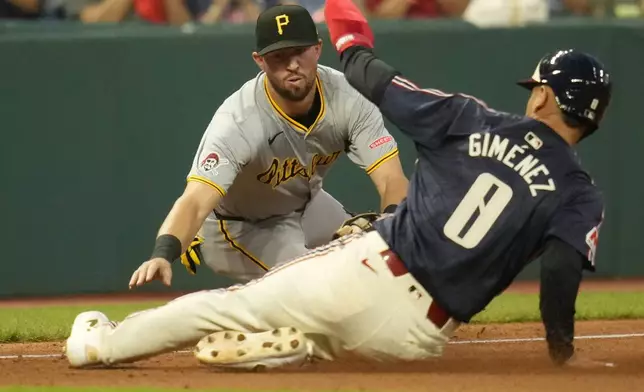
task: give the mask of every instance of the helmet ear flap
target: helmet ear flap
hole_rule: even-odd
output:
[[[584,139],[592,134],[597,130],[597,125],[581,117],[576,116],[562,111],[562,117],[564,122],[568,127],[578,129],[582,134],[579,140],[580,141]]]

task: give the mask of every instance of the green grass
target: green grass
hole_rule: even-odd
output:
[[[31,342],[61,340],[65,339],[70,332],[71,324],[78,313],[88,310],[99,310],[105,313],[113,320],[120,320],[130,313],[161,305],[163,302],[145,302],[134,304],[94,305],[90,304],[84,305],[11,308],[0,308],[0,343],[19,342]]]
[[[57,306],[22,308],[0,308],[0,343],[35,341],[58,341],[67,338],[74,317],[79,313],[86,310],[99,310],[104,312],[113,320],[120,320],[130,313],[163,304],[161,302],[147,302],[138,304],[116,305],[97,305]],[[585,292],[580,294],[577,303],[577,320],[601,319],[625,319],[644,318],[644,292]],[[481,313],[472,320],[473,323],[499,323],[540,321],[537,294],[528,294],[507,293],[498,297]]]
[[[576,320],[591,320],[602,319],[606,320],[617,319],[637,319],[644,318],[644,292],[583,292],[578,295]],[[471,322],[476,323],[497,323],[520,322],[537,322],[541,320],[539,310],[539,299],[537,294],[526,294],[506,293],[498,297],[482,312],[477,315]]]

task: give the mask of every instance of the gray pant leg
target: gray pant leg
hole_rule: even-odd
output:
[[[310,249],[330,242],[334,233],[350,215],[344,208],[342,204],[321,188],[320,190],[312,199],[306,209],[302,217],[302,225],[305,235],[306,247]]]
[[[304,234],[301,226],[299,213],[287,217],[270,219],[256,223],[233,221],[219,221],[212,215],[208,217],[199,233],[205,238],[201,248],[205,264],[217,274],[243,282],[263,276],[267,270],[280,263],[297,257],[306,252]]]

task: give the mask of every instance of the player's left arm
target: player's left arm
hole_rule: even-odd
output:
[[[575,304],[582,276],[582,270],[584,263],[584,257],[572,246],[556,237],[549,237],[544,252],[541,258],[540,290],[540,309],[542,321],[545,326],[547,347],[550,357],[555,364],[562,365],[574,355],[574,326]]]
[[[594,187],[588,185],[581,188],[555,215],[546,234],[547,242],[541,261],[540,311],[546,332],[546,338],[550,356],[554,363],[561,364],[568,363],[574,355],[574,330],[575,304],[584,269],[594,271],[599,232],[603,219],[603,202],[599,193]]]
[[[384,212],[391,212],[407,196],[408,180],[403,171],[399,156],[398,147],[396,141],[386,128],[382,116],[377,107],[357,93],[354,103],[351,108],[349,125],[348,156],[353,162],[366,171],[373,182],[380,196],[380,209]]]

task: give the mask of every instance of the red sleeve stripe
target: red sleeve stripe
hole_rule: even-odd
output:
[[[422,89],[420,88],[412,82],[399,76],[397,76],[391,81],[396,85],[412,91],[417,91],[441,97],[451,97],[455,94],[449,94],[437,89]],[[473,96],[471,96],[466,94],[460,93],[458,95],[468,98],[473,100],[485,108],[491,110],[485,102]]]
[[[444,97],[450,97],[454,94],[448,94],[439,90],[433,89],[421,89],[416,85],[412,82],[408,80],[398,76],[396,76],[392,82],[397,85],[412,91],[418,91],[437,96]]]

